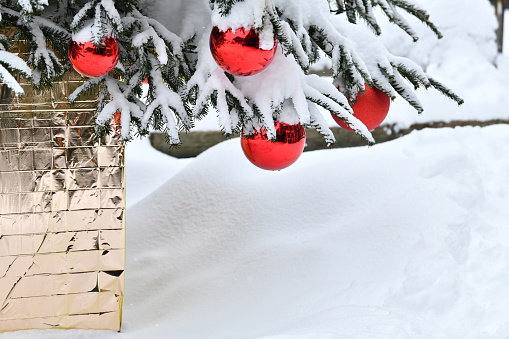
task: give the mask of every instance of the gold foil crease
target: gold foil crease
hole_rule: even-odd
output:
[[[0,332],[28,329],[120,329],[124,288],[125,242],[124,224],[125,212],[124,147],[117,134],[99,140],[94,137],[95,105],[94,95],[71,106],[67,102],[67,97],[82,82],[67,76],[66,80],[55,84],[52,90],[42,92],[34,90],[30,85],[24,84],[25,96],[16,99],[4,85],[0,86]]]

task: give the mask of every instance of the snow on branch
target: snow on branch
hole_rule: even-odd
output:
[[[404,79],[396,68],[395,68],[391,74],[387,74],[384,69],[381,69],[382,73],[384,73],[389,81],[389,82],[396,92],[412,106],[416,109],[420,115],[424,110],[423,106],[415,93],[407,84]]]
[[[396,8],[392,3],[387,0],[377,0],[377,2],[380,6],[382,10],[386,15],[389,19],[389,21],[395,23],[399,27],[405,31],[409,36],[411,36],[414,41],[417,41],[419,38],[417,34],[414,30],[409,24],[399,13]]]
[[[95,14],[90,30],[96,41],[103,35],[105,13],[115,26],[123,28],[129,31],[129,37],[119,38],[123,43],[125,38],[127,43],[122,47],[127,58],[125,67],[122,71],[123,82],[106,77],[102,80],[93,82],[89,80],[82,90],[96,85],[100,87],[99,116],[97,122],[103,125],[119,110],[121,114],[122,133],[123,138],[129,138],[129,126],[135,123],[142,132],[149,128],[165,128],[171,143],[176,144],[180,143],[178,132],[181,127],[187,130],[192,127],[192,121],[180,94],[183,93],[183,82],[189,75],[190,71],[183,53],[183,42],[179,36],[169,30],[156,20],[144,15],[134,7],[121,17],[116,9],[112,0],[95,0],[87,3],[75,17],[72,26],[77,27],[89,15],[89,11],[93,10]],[[139,96],[141,92],[141,80],[149,78],[150,87],[145,103],[141,103]],[[71,98],[76,99],[76,94]]]
[[[17,71],[22,74],[26,77],[32,77],[32,71],[25,62],[21,58],[14,54],[6,51],[5,50],[0,50],[0,79],[10,88],[18,95],[24,94],[24,91],[16,79],[11,73],[13,71]],[[0,45],[3,49],[3,45]]]
[[[437,27],[429,19],[430,15],[423,9],[418,6],[414,3],[410,3],[409,1],[405,0],[386,0],[392,2],[395,6],[399,7],[404,10],[410,14],[414,16],[428,26],[439,39],[443,37],[441,33]],[[377,0],[380,1],[382,0]]]
[[[177,35],[169,30],[159,22],[152,18],[145,16],[137,10],[133,10],[133,17],[141,21],[143,27],[150,27],[153,32],[157,33],[158,36],[171,46],[172,54],[179,58],[182,58],[182,48],[183,42],[181,38]]]
[[[429,14],[423,9],[414,3],[407,0],[329,0],[330,8],[331,12],[336,14],[345,13],[347,18],[350,23],[357,24],[357,15],[362,18],[371,29],[379,36],[382,32],[373,11],[374,7],[379,6],[390,21],[394,23],[402,29],[416,41],[418,40],[418,36],[412,27],[408,23],[406,19],[399,13],[398,8],[400,8],[418,19],[430,28],[438,38],[442,38],[442,35],[438,29],[429,19]]]
[[[373,12],[372,2],[369,0],[356,0],[353,4],[359,15],[365,20],[367,24],[377,35],[381,35],[381,29],[377,22],[376,18]]]
[[[231,126],[240,121],[243,126],[252,126],[254,130],[266,129],[268,138],[275,138],[274,121],[280,121],[290,124],[302,124],[312,126],[325,136],[327,143],[331,144],[335,142],[334,137],[315,105],[319,105],[345,120],[357,133],[365,138],[370,144],[374,141],[369,131],[359,120],[355,118],[346,98],[326,79],[322,79],[315,75],[305,75],[293,55],[285,56],[282,51],[282,47],[278,47],[273,62],[262,72],[246,77],[233,77],[229,79],[211,57],[207,39],[203,38],[199,47],[199,54],[197,70],[188,84],[188,90],[197,87],[199,92],[194,109],[194,115],[198,116],[203,108],[208,106],[212,97],[218,110],[220,124],[226,133],[232,133]],[[234,106],[228,103],[229,94],[238,99],[238,105]],[[252,133],[248,128],[244,128],[245,132]],[[284,109],[289,107],[293,109]]]
[[[282,21],[280,23],[282,31],[285,37],[290,37],[290,41],[288,41],[288,46],[292,46],[289,49],[294,55],[299,64],[304,70],[308,70],[310,66],[310,59],[308,54],[312,53],[311,50],[311,41],[308,34],[304,33],[299,36],[293,30],[289,23]],[[303,41],[305,43],[300,43]],[[282,45],[285,47],[285,44]]]
[[[215,97],[219,118],[220,126],[226,134],[232,134],[235,129],[237,124],[240,120],[244,121],[253,116],[253,110],[248,104],[241,90],[234,86],[222,70],[217,67],[210,67],[207,72],[204,67],[198,67],[197,71],[188,84],[188,88],[189,92],[194,91],[201,93],[196,97],[193,113],[194,118],[200,118],[203,112],[207,110],[212,97]],[[234,97],[237,105],[236,109],[227,103],[230,101],[227,97]],[[239,118],[239,113],[243,115],[244,119]]]
[[[25,61],[18,56],[12,53],[2,50],[0,50],[0,63],[2,64],[9,69],[16,70],[23,74],[24,76],[29,77],[31,76],[31,70],[28,66]]]
[[[55,38],[59,37],[58,38],[67,40],[71,37],[71,33],[67,30],[58,25],[52,21],[48,19],[39,16],[35,16],[34,18],[33,16],[33,20],[42,30],[46,30],[49,31],[53,34]]]
[[[253,110],[248,103],[241,90],[236,87],[221,68],[220,69],[212,57],[209,47],[208,40],[209,34],[211,28],[210,26],[200,41],[198,48],[198,62],[195,72],[188,82],[187,87],[188,96],[191,97],[194,104],[193,116],[199,119],[208,108],[211,98],[215,95],[218,105],[218,110],[220,125],[226,134],[232,134],[236,127],[238,121],[245,121],[253,117]],[[236,107],[227,103],[235,100]],[[239,117],[240,114],[243,118]]]
[[[414,62],[406,58],[398,57],[391,55],[377,39],[358,26],[342,22],[339,18],[335,18],[334,24],[352,43],[354,47],[366,64],[372,77],[372,82],[375,86],[394,99],[395,98],[394,91],[402,97],[420,113],[424,110],[417,96],[409,86],[407,80],[417,89],[422,85],[427,89],[431,85],[428,77],[421,67]],[[353,103],[357,94],[355,91],[350,91],[340,85],[341,89],[346,92]]]
[[[84,5],[78,12],[74,17],[72,22],[70,26],[72,28],[71,29],[75,30],[81,26],[86,17],[88,11],[92,9],[94,6],[94,1],[90,1]]]
[[[101,0],[101,2],[100,3],[110,21],[118,32],[123,30],[122,22],[121,21],[121,17],[115,6],[113,0]]]
[[[160,110],[166,124],[166,131],[171,144],[179,144],[180,142],[178,126],[179,122],[184,128],[189,129],[192,127],[192,122],[186,111],[183,101],[179,94],[178,94],[173,91],[164,83],[160,65],[155,57],[151,56],[150,55],[149,60],[151,62],[152,70],[150,75],[153,80],[152,88],[153,94],[152,100],[147,107],[142,120],[142,125],[144,128],[148,128],[149,123],[152,118],[155,111]]]
[[[158,59],[161,64],[166,64],[168,61],[168,54],[167,54],[165,41],[159,37],[153,28],[148,25],[148,23],[144,22],[143,27],[143,31],[133,36],[132,45],[137,48],[141,48],[150,42],[154,45],[156,54]]]
[[[33,36],[33,40],[36,45],[36,49],[31,51],[28,62],[33,65],[37,68],[33,71],[33,81],[36,86],[40,86],[43,80],[45,80],[63,75],[64,69],[55,53],[47,47],[46,38],[38,23],[34,21],[29,24],[30,32]]]
[[[44,31],[46,31],[50,34],[54,35],[55,38],[66,39],[70,38],[70,33],[53,22],[48,19],[38,16],[34,16],[29,20],[21,20],[23,14],[15,11],[11,9],[0,6],[0,11],[12,17],[17,18],[20,23],[25,26],[27,31],[32,37],[31,41],[35,47],[30,50],[28,61],[35,69],[29,72],[24,71],[25,74],[30,74],[34,85],[39,86],[50,81],[50,79],[61,76],[64,72],[64,68],[61,64],[58,58],[53,51],[48,48],[46,35]],[[44,1],[38,1],[38,7],[48,3]],[[27,6],[36,3],[32,1],[25,4]]]
[[[397,68],[400,73],[408,80],[413,84],[415,89],[419,88],[421,84],[426,88],[429,88],[431,85],[429,80],[426,74],[421,67],[411,60],[407,58],[400,57],[394,56],[389,56],[392,65]]]
[[[20,95],[24,94],[24,90],[23,89],[19,84],[17,80],[11,75],[11,73],[0,64],[0,80],[4,83],[15,92],[16,95]]]
[[[365,61],[357,52],[355,48],[353,48],[352,41],[344,36],[343,32],[335,27],[332,22],[336,17],[330,14],[330,10],[326,2],[313,0],[314,1],[299,1],[277,0],[275,2],[278,12],[281,12],[281,20],[286,22],[292,27],[299,27],[300,41],[291,38],[293,51],[310,50],[301,45],[302,40],[305,44],[308,39],[316,46],[325,52],[332,59],[334,77],[343,76],[345,81],[351,84],[359,89],[363,88],[365,82],[371,82],[371,78],[369,70],[366,66]],[[295,57],[300,60],[299,63],[303,63],[299,53]],[[306,12],[306,16],[301,14]]]
[[[48,6],[48,0],[17,0],[18,4],[22,9],[22,13],[30,14],[34,12],[34,8],[36,10],[41,10],[45,7],[43,6]]]
[[[318,105],[345,121],[355,132],[357,134],[365,139],[368,143],[373,144],[374,140],[366,126],[355,117],[346,97],[340,92],[328,81],[315,75],[308,75],[306,78],[306,85],[304,90],[306,97],[309,101]],[[320,120],[314,116],[313,119],[315,128],[320,132],[323,130],[327,131],[326,126],[320,125]],[[326,139],[327,141],[327,134],[325,134]]]
[[[56,23],[48,19],[41,16],[31,16],[29,21],[34,21],[42,28],[46,28],[58,34],[70,37],[70,32],[60,26]],[[22,25],[28,20],[23,20],[23,14],[16,11],[10,8],[5,7],[0,5],[0,13],[2,12],[10,16],[16,18]]]
[[[139,121],[142,119],[144,110],[146,109],[145,104],[138,99],[134,99],[131,93],[132,88],[120,81],[104,75],[103,77],[89,78],[70,95],[68,100],[71,104],[75,102],[81,94],[95,87],[100,87],[99,103],[98,108],[98,116],[96,122],[99,128],[105,126],[112,118],[115,113],[120,112],[121,114],[122,138],[126,140],[130,138],[130,128],[133,118]]]
[[[130,127],[132,118],[141,119],[143,115],[144,107],[140,107],[140,105],[144,105],[141,102],[135,103],[128,100],[128,96],[126,96],[124,83],[105,75],[104,81],[109,93],[111,99],[98,114],[97,123],[99,126],[103,126],[112,119],[113,115],[117,112],[121,113],[121,137],[126,140],[130,138]]]
[[[63,66],[56,56],[64,53],[71,34],[65,29],[76,31],[88,21],[87,40],[99,44],[107,34],[115,32],[121,47],[121,60],[114,75],[118,80],[108,76],[88,80],[71,95],[70,101],[74,101],[80,93],[96,86],[99,90],[97,126],[105,126],[117,111],[121,111],[122,137],[128,139],[132,125],[138,127],[143,134],[148,128],[165,129],[172,144],[179,144],[179,130],[189,130],[193,125],[193,119],[201,119],[211,106],[217,108],[220,126],[226,134],[232,134],[240,129],[252,133],[249,129],[266,129],[269,138],[275,137],[274,122],[299,123],[316,128],[330,145],[335,140],[319,110],[319,106],[345,121],[358,134],[372,144],[373,139],[366,127],[354,116],[350,106],[367,85],[377,87],[393,99],[398,93],[421,113],[423,109],[413,90],[422,87],[436,89],[461,104],[462,99],[436,80],[432,79],[413,61],[390,54],[377,38],[381,31],[374,14],[374,8],[379,5],[382,12],[416,40],[417,36],[405,19],[407,13],[423,21],[440,37],[438,30],[429,20],[429,14],[410,0],[253,0],[166,1],[68,0],[58,2],[46,12],[38,12],[48,6],[49,0],[1,0],[0,15],[21,28],[22,37],[30,41],[29,68],[6,52],[0,36],[0,77],[19,94],[23,91],[10,72],[18,71],[30,77],[36,86],[48,85],[70,67],[67,60]],[[223,71],[212,58],[209,43],[210,31],[215,26],[222,30],[254,27],[260,35],[260,48],[268,50],[274,47],[275,37],[278,43],[274,60],[263,72],[247,77],[238,77]],[[310,67],[323,53],[331,59],[334,82],[308,74]],[[161,6],[168,6],[182,13],[180,36],[168,28],[178,27],[177,23],[166,26],[155,19],[164,15],[153,11],[162,10]],[[140,101],[142,82],[146,77],[150,83],[145,103]],[[365,20],[366,25],[353,25],[359,17]],[[73,17],[66,17],[61,13],[74,13]]]
[[[334,138],[323,118],[319,118],[319,112],[315,105],[321,106],[344,120],[360,135],[370,143],[375,142],[366,127],[352,115],[352,111],[345,96],[327,80],[314,76],[307,76],[303,71],[317,52],[317,43],[321,43],[337,63],[337,69],[348,67],[351,78],[363,89],[365,81],[372,82],[368,67],[349,41],[331,22],[328,7],[316,8],[317,2],[293,2],[280,0],[277,4],[283,7],[276,9],[271,1],[263,1],[270,16],[279,18],[277,11],[282,13],[281,20],[275,19],[268,22],[279,26],[273,28],[281,43],[271,64],[260,73],[246,77],[227,75],[212,59],[208,42],[209,30],[201,37],[198,49],[198,62],[195,73],[188,83],[188,94],[197,93],[193,113],[198,118],[211,102],[218,110],[220,124],[226,133],[231,133],[238,122],[243,126],[245,132],[252,133],[251,127],[258,130],[265,129],[269,138],[275,138],[274,121],[280,121],[290,124],[299,123],[314,127],[323,135],[329,144],[334,143]],[[211,25],[215,25],[221,14],[223,29],[244,27],[242,23],[247,20],[236,14],[241,5],[229,9],[230,16],[222,13],[213,14]],[[247,9],[242,15],[252,19],[257,12],[242,2]],[[390,62],[386,60],[387,67],[392,68]],[[309,34],[310,29],[314,34]]]
[[[462,105],[464,102],[464,100],[451,90],[445,86],[443,84],[432,78],[428,78],[431,86],[447,97],[455,101],[458,105]]]
[[[318,131],[324,138],[328,147],[332,146],[336,141],[334,135],[329,127],[322,114],[318,109],[316,105],[312,103],[308,103],[308,109],[310,113],[310,126]]]
[[[391,56],[391,63],[394,67],[395,71],[394,73],[403,77],[414,85],[414,89],[418,89],[422,84],[427,89],[431,87],[437,90],[442,94],[458,103],[459,106],[465,101],[451,90],[439,82],[431,78],[414,62],[406,58],[401,57]],[[398,80],[396,76],[393,80]],[[401,83],[406,85],[402,80]],[[416,100],[413,97],[412,100]]]
[[[125,19],[130,25],[134,24],[132,18],[136,19],[136,22],[140,25],[141,29],[140,31],[133,34],[132,41],[133,46],[139,49],[151,43],[155,50],[155,54],[161,64],[167,64],[169,60],[169,57],[167,52],[168,44],[172,54],[180,61],[184,61],[183,50],[182,52],[183,41],[177,35],[170,31],[157,21],[142,14],[138,11],[134,9],[133,16]]]
[[[124,29],[122,22],[122,17],[116,8],[113,0],[92,0],[84,4],[74,16],[70,26],[73,31],[76,31],[84,26],[86,30],[88,30],[87,34],[91,34],[91,40],[98,46],[108,35],[112,35],[114,31],[118,33]],[[93,18],[89,18],[92,10],[94,14]]]
[[[423,108],[416,95],[408,85],[408,80],[416,89],[422,86],[426,88],[433,87],[449,97],[462,100],[451,91],[440,85],[433,86],[430,80],[421,67],[411,60],[391,55],[372,33],[368,30],[361,26],[346,22],[342,18],[330,13],[330,8],[319,0],[301,1],[275,0],[283,22],[280,26],[284,29],[286,36],[290,37],[292,53],[301,66],[306,59],[301,55],[304,50],[309,55],[309,50],[306,46],[306,39],[302,37],[308,32],[311,40],[331,58],[333,75],[338,88],[354,103],[358,92],[364,90],[364,83],[377,87],[393,99],[397,93],[413,106],[421,114]],[[404,0],[377,0],[377,2],[391,19],[398,21],[400,26],[406,27],[404,20],[397,12],[396,7],[401,7],[425,20],[429,17],[426,12]],[[344,2],[337,2],[338,9],[342,8],[347,10],[353,6],[366,20],[370,21],[373,29],[376,21],[372,12],[372,2],[363,0],[349,0]],[[407,33],[416,37],[411,28],[407,27]],[[334,111],[332,107],[327,103],[327,110]],[[297,34],[301,35],[301,39],[296,39]]]
[[[103,81],[103,77],[98,77],[96,78],[88,78],[84,83],[74,90],[74,91],[68,98],[69,103],[74,103],[79,97],[82,93],[84,93],[90,89],[97,86]]]

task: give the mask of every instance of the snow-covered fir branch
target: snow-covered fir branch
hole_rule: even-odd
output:
[[[4,35],[0,34],[0,80],[4,83],[18,95],[24,94],[23,88],[21,87],[16,79],[11,73],[12,72],[16,71],[22,74],[26,77],[32,77],[32,71],[23,59],[16,55],[5,50],[9,47],[9,43],[7,37]]]
[[[380,7],[381,11],[386,15],[388,19],[402,29],[416,41],[419,37],[413,28],[409,25],[407,21],[400,13],[398,9],[402,9],[404,11],[417,18],[431,29],[439,39],[442,35],[437,27],[430,20],[429,14],[422,8],[413,2],[408,0],[328,0],[330,8],[333,13],[339,14],[346,13],[347,20],[351,23],[356,24],[358,17],[363,19],[367,25],[378,35],[383,34],[375,14],[376,7]]]
[[[320,112],[321,107],[347,122],[354,131],[372,144],[372,136],[364,125],[352,115],[351,105],[366,84],[376,87],[393,99],[399,94],[421,113],[423,108],[414,92],[419,87],[436,89],[459,104],[463,101],[448,88],[430,77],[413,61],[393,55],[378,41],[377,34],[382,34],[375,11],[382,13],[416,40],[417,35],[400,11],[418,18],[440,37],[439,29],[432,24],[426,11],[410,0],[191,0],[184,1],[160,0],[20,0],[14,1],[0,0],[0,15],[4,25],[17,27],[18,33],[9,39],[28,40],[28,58],[24,61],[1,45],[0,78],[17,93],[23,93],[16,79],[18,73],[30,78],[36,86],[46,86],[59,79],[71,66],[65,56],[71,34],[84,30],[96,45],[100,45],[106,36],[115,36],[120,46],[120,62],[111,76],[89,79],[70,96],[71,103],[82,92],[92,88],[98,89],[98,126],[105,126],[117,111],[121,111],[122,137],[128,138],[134,133],[154,129],[166,130],[171,143],[180,143],[178,132],[192,128],[194,120],[202,118],[212,106],[217,112],[221,128],[227,135],[240,131],[249,134],[255,129],[267,129],[269,137],[275,137],[274,122],[300,123],[318,130],[329,144],[334,142],[334,138]],[[236,76],[225,72],[212,58],[209,43],[210,32],[214,26],[223,31],[256,28],[262,50],[276,49],[274,60],[263,72],[250,76]],[[311,65],[324,56],[331,59],[334,82],[308,74]],[[148,94],[141,101],[143,80],[149,83]]]
[[[55,41],[55,43],[70,38],[70,35],[68,31],[60,27],[55,23],[41,16],[32,16],[26,17],[23,11],[18,12],[10,8],[0,6],[0,10],[5,16],[4,20],[8,18],[18,23],[18,28],[30,42],[31,47],[28,53],[27,63],[32,67],[32,71],[23,74],[30,74],[33,84],[38,87],[50,84],[53,79],[61,77],[64,73],[66,69],[61,63],[53,50],[48,47],[48,41]],[[34,8],[41,10],[47,1],[31,2],[26,1],[22,6],[23,10],[32,13]],[[37,6],[33,7],[34,3]]]
[[[42,10],[44,7],[48,5],[48,0],[17,0],[18,5],[22,8],[22,13],[30,14],[36,11]]]
[[[180,140],[178,132],[179,124],[188,130],[192,127],[192,123],[181,97],[179,94],[173,91],[164,83],[161,69],[158,64],[158,60],[153,56],[148,57],[152,67],[150,75],[153,84],[152,93],[153,98],[147,107],[143,116],[142,123],[145,128],[149,125],[149,121],[153,118],[154,112],[159,109],[166,125],[166,132],[172,144],[179,144]]]

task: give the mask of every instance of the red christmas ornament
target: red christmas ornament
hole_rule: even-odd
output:
[[[112,120],[112,126],[115,133],[115,135],[120,136],[121,134],[121,113],[122,112],[118,111],[113,115]]]
[[[277,122],[275,123],[276,133],[276,141],[269,140],[265,129],[255,132],[253,136],[249,137],[241,135],[241,145],[245,155],[254,165],[266,170],[280,170],[289,166],[295,162],[302,153],[305,145],[306,135],[304,128],[299,124],[293,125]]]
[[[92,41],[82,42],[71,40],[68,47],[68,56],[75,70],[82,75],[89,77],[99,77],[107,74],[114,68],[118,61],[119,55],[119,46],[117,40],[113,37],[109,36],[102,41],[100,46],[95,46]]]
[[[260,39],[259,35],[254,28],[246,31],[244,28],[239,28],[233,33],[231,28],[225,32],[220,31],[218,27],[214,27],[211,33],[210,40],[210,49],[215,60],[220,66],[224,70],[232,74],[240,76],[246,76],[258,73],[267,67],[274,58],[277,44],[275,40],[273,48],[269,50],[264,50],[260,48]]]
[[[117,126],[121,125],[121,113],[120,111],[116,111],[118,112],[114,113],[113,117],[113,121],[114,125],[118,125]]]
[[[373,88],[365,85],[365,92],[358,95],[355,104],[351,106],[354,112],[354,116],[364,123],[364,124],[370,131],[376,128],[383,122],[387,115],[390,107],[390,97],[377,88]],[[341,119],[332,113],[333,119],[343,128],[353,132],[353,130]]]

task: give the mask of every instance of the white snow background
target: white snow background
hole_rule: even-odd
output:
[[[279,172],[266,172],[251,165],[242,153],[238,138],[223,142],[194,159],[177,160],[151,149],[147,140],[131,142],[127,149],[127,186],[128,202],[126,294],[123,332],[71,330],[24,331],[0,335],[1,339],[24,338],[126,338],[225,339],[468,338],[509,339],[509,124],[482,128],[426,129],[391,142],[367,147],[306,152],[292,167]],[[387,45],[410,55],[414,53],[432,74],[456,90],[467,101],[460,110],[437,94],[424,92],[423,103],[427,109],[420,118],[401,98],[392,105],[389,120],[403,125],[418,121],[509,118],[509,56],[496,56],[493,38],[494,20],[485,0],[447,0],[447,10],[443,1],[434,0],[425,2],[447,37],[437,42],[425,30],[422,45],[404,47],[405,38],[393,29],[388,29]],[[461,14],[450,14],[455,5]]]

